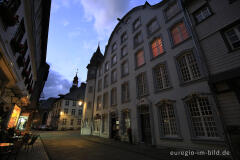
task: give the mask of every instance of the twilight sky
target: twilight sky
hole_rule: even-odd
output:
[[[104,50],[110,35],[118,21],[117,18],[122,18],[128,11],[137,6],[145,4],[145,0],[52,0],[51,14],[48,39],[47,62],[50,66],[50,70],[47,81],[43,90],[44,98],[53,97],[57,97],[58,94],[64,94],[68,92],[78,67],[79,83],[86,81],[87,71],[86,67],[89,62],[92,55],[96,49],[99,41],[102,54]],[[157,3],[162,0],[147,0],[152,5]]]

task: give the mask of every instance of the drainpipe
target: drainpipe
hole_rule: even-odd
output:
[[[195,29],[194,31],[193,25],[191,21],[189,13],[186,7],[184,7],[184,0],[179,0],[181,5],[181,7],[184,12],[184,17],[187,23],[188,27],[190,31],[190,33],[193,39],[194,46],[197,50],[197,53],[198,51],[200,57],[203,61],[200,62],[203,63],[203,66],[207,74],[207,81],[210,82],[210,74],[207,63],[207,60],[204,54],[203,53],[203,49],[202,49],[199,41]],[[232,158],[233,160],[237,160],[237,157],[235,157],[235,153],[233,148],[231,144],[231,141],[230,136],[227,129],[226,125],[223,118],[223,115],[219,106],[220,106],[217,100],[216,95],[210,84],[209,86],[211,93],[212,91],[213,97],[214,99],[216,104],[218,117],[219,118],[222,125],[222,126],[224,133],[225,142],[226,142],[228,147],[232,154]]]

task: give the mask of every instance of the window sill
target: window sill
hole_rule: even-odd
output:
[[[154,57],[153,56],[151,52],[151,57],[150,61],[154,61],[155,59],[159,59],[159,57],[161,57],[166,54],[165,50],[164,52],[159,54],[158,56]]]
[[[164,88],[157,90],[155,90],[155,94],[161,93],[162,92],[167,91],[173,88],[172,86]]]
[[[198,137],[194,137],[190,139],[193,141],[198,142],[207,142],[205,143],[219,142],[219,143],[224,142],[224,139],[221,137],[202,137],[196,138]]]
[[[173,44],[173,41],[172,43],[172,47],[171,48],[173,49],[181,45],[187,41],[193,38],[190,36],[188,38],[182,41],[177,44]]]
[[[122,74],[121,78],[124,78],[128,76],[130,74],[128,73],[123,75]]]
[[[167,140],[183,140],[183,138],[179,136],[161,136],[160,139]]]
[[[189,81],[185,82],[180,82],[180,86],[187,86],[197,82],[199,82],[207,80],[207,78],[205,77],[200,77],[200,78]]]
[[[143,64],[142,65],[135,68],[135,70],[137,70],[145,66],[147,64],[145,63]]]

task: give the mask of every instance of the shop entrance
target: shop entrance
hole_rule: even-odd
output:
[[[145,105],[143,106],[139,106],[140,121],[141,133],[142,136],[141,137],[142,142],[146,143],[147,144],[152,144],[152,139],[151,130],[150,119],[149,106]]]

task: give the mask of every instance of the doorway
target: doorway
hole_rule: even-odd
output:
[[[140,106],[139,108],[140,120],[141,136],[142,134],[141,138],[142,142],[144,142],[146,144],[152,144],[152,135],[151,130],[150,117],[149,108],[146,104],[145,106]]]

